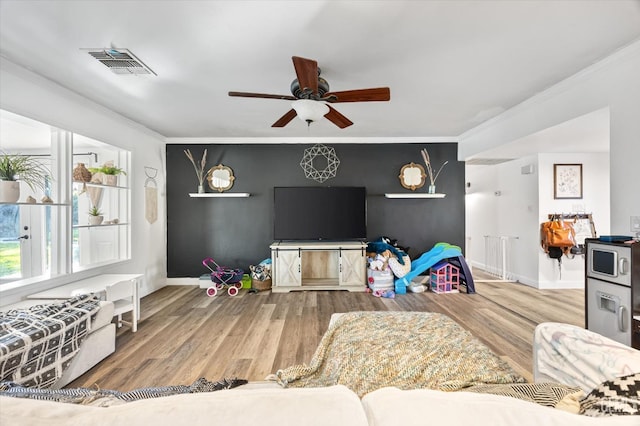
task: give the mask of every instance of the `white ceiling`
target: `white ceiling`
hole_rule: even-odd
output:
[[[444,138],[457,136],[640,38],[640,0],[434,1],[122,1],[0,0],[0,55],[168,137],[321,137]],[[284,128],[269,127],[290,108],[289,101],[227,97],[228,90],[290,95],[289,86],[295,75],[291,59],[293,55],[316,59],[326,80],[334,91],[385,86],[391,89],[391,102],[334,104],[335,108],[356,124],[343,130],[324,120],[309,127],[296,119]],[[158,76],[120,76],[112,73],[81,48],[112,47],[129,49],[156,72]]]

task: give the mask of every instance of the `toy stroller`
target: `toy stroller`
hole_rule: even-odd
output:
[[[210,297],[216,296],[219,290],[221,290],[226,287],[229,296],[233,296],[237,295],[242,287],[242,282],[241,282],[244,272],[242,269],[234,269],[219,266],[212,258],[208,257],[202,261],[203,265],[211,271],[211,280],[216,284],[206,289],[206,294]]]

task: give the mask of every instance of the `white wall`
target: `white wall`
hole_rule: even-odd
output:
[[[486,198],[482,203],[467,195],[467,224],[475,222],[485,224],[488,229],[504,234],[521,225],[521,212],[530,213],[528,205],[538,217],[527,226],[526,237],[519,238],[517,250],[519,261],[530,263],[514,266],[516,278],[523,283],[543,288],[583,287],[583,259],[571,260],[564,259],[561,280],[556,262],[545,257],[535,245],[522,239],[537,240],[538,226],[552,209],[573,210],[573,205],[584,205],[584,210],[593,212],[598,235],[630,233],[630,216],[640,215],[640,196],[637,187],[637,163],[640,156],[640,119],[640,40],[596,64],[539,94],[495,118],[460,136],[459,159],[463,160],[508,143],[516,141],[567,121],[604,108],[609,108],[610,137],[609,142],[610,154],[544,154],[534,161],[538,167],[540,199],[528,199],[525,206],[521,200],[512,200],[508,191],[503,190],[501,200]],[[553,200],[553,163],[584,163],[585,200]],[[497,176],[496,187],[507,188],[519,183],[515,175],[518,167],[509,172],[510,164],[505,163],[494,167],[496,171],[478,170],[473,166],[467,166],[467,181],[475,174],[484,175],[491,173]],[[493,217],[488,213],[479,213],[475,204],[489,212],[504,209],[515,211],[514,219],[498,216],[497,224],[489,224]],[[481,261],[482,252],[475,249],[473,232],[478,232],[471,226],[467,226],[468,233],[471,237],[471,264]],[[521,188],[526,193],[532,189],[528,184]],[[483,222],[474,217],[485,217]]]
[[[466,197],[467,236],[469,240],[468,259],[473,266],[491,270],[496,265],[485,265],[486,259],[495,260],[492,254],[485,255],[484,235],[511,237],[507,241],[507,271],[510,278],[537,288],[582,288],[584,284],[584,260],[581,255],[571,259],[563,256],[561,275],[557,260],[548,258],[541,248],[539,236],[540,223],[546,221],[549,213],[587,212],[593,214],[598,235],[609,234],[610,211],[609,206],[609,159],[607,153],[564,153],[560,154],[540,154],[490,166],[467,166],[467,180],[471,185]],[[583,163],[583,200],[555,200],[553,192],[553,167],[554,163]],[[530,165],[534,172],[523,175],[522,168]]]
[[[484,151],[516,140],[588,113],[608,107],[610,111],[610,202],[611,208],[610,233],[628,235],[630,231],[630,216],[640,215],[640,198],[636,178],[640,148],[638,137],[640,130],[640,44],[639,40],[600,62],[565,80],[461,136],[460,141],[459,159],[463,160]]]
[[[132,165],[129,177],[131,188],[131,207],[132,251],[131,260],[115,265],[57,278],[31,287],[3,293],[3,303],[10,303],[29,293],[100,273],[145,273],[144,287],[140,290],[143,296],[165,285],[166,281],[166,228],[164,156],[164,138],[157,134],[67,89],[37,75],[5,59],[0,57],[0,108],[57,127],[67,130],[131,151],[132,155]],[[151,225],[144,218],[144,202],[145,166],[152,167],[158,170],[156,181],[158,185],[158,220]]]
[[[539,179],[539,209],[538,224],[548,220],[548,214],[557,213],[582,212],[592,214],[597,234],[607,236],[610,232],[610,201],[609,155],[605,153],[556,153],[538,155]],[[560,270],[557,260],[549,258],[538,248],[538,288],[584,288],[584,256],[577,256],[573,259],[563,256]],[[554,199],[553,180],[553,164],[582,164],[583,172],[583,199]]]
[[[476,225],[466,228],[472,242],[476,241],[471,252],[471,263],[484,269],[494,269],[497,256],[491,255],[492,246],[487,247],[489,253],[485,254],[484,235],[506,237],[507,259],[506,269],[510,277],[524,283],[535,285],[537,281],[537,259],[536,252],[537,242],[536,225],[538,218],[538,195],[537,158],[533,156],[523,158],[491,166],[467,166],[467,179],[471,184],[471,190],[466,199],[467,218]],[[521,168],[533,164],[534,174],[521,174]],[[480,185],[479,192],[472,191],[476,186],[476,180]],[[500,255],[497,267],[502,268]],[[489,260],[489,265],[484,265],[485,259]]]
[[[498,204],[494,194],[498,187],[497,167],[488,165],[466,166],[466,181],[468,185],[465,197],[466,244],[465,257],[470,266],[486,269],[484,254],[485,235],[498,235],[498,221],[497,217],[499,213]]]

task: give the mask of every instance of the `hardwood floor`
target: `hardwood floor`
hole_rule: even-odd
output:
[[[547,321],[562,322],[584,326],[584,290],[538,290],[516,283],[476,282],[476,294],[437,294],[429,292],[414,294],[399,295],[394,299],[377,298],[367,293],[350,293],[342,291],[307,291],[273,294],[269,291],[251,295],[244,290],[236,297],[222,296],[208,298],[202,288],[183,286],[168,286],[143,298],[141,302],[142,316],[137,333],[131,333],[127,326],[117,331],[116,352],[67,387],[95,387],[125,391],[141,387],[190,384],[201,376],[214,381],[228,376],[260,381],[281,368],[309,362],[334,312],[355,311],[424,311],[445,313],[481,340],[530,381],[532,372],[532,336],[536,324]]]

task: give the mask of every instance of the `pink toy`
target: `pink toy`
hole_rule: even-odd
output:
[[[375,290],[373,293],[373,295],[377,297],[390,298],[392,299],[395,298],[395,292],[391,290]]]
[[[431,291],[438,293],[459,293],[459,268],[445,261],[442,261],[431,267],[429,288],[430,287]]]

